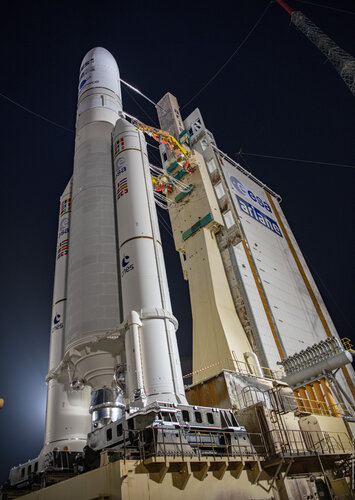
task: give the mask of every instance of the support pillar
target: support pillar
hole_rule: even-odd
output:
[[[316,396],[313,390],[313,388],[311,384],[306,384],[305,387],[307,394],[311,404],[312,413],[319,414],[321,413],[320,410],[319,406],[316,400]]]
[[[293,392],[297,403],[298,408],[300,412],[303,412],[305,409],[302,399],[300,397],[298,390],[294,390]]]
[[[302,401],[306,411],[311,413],[311,408],[306,392],[304,387],[301,387],[297,389],[302,399]]]
[[[319,402],[321,409],[322,414],[325,415],[329,415],[330,413],[326,402],[321,388],[320,384],[318,381],[314,382],[313,383],[313,388],[316,395],[316,397]]]
[[[329,406],[332,416],[338,417],[340,416],[340,412],[336,403],[332,395],[328,382],[325,378],[320,379],[320,381],[324,394]]]

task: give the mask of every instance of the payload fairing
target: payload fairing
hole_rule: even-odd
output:
[[[53,305],[45,439],[43,453],[53,450],[79,451],[86,445],[86,436],[90,429],[90,408],[92,428],[96,428],[118,418],[127,404],[134,408],[144,407],[155,400],[186,404],[176,337],[177,322],[172,313],[168,286],[150,175],[146,144],[143,134],[123,118],[119,72],[116,62],[110,53],[102,48],[94,48],[84,57],[80,70],[74,165],[73,177],[61,197]]]

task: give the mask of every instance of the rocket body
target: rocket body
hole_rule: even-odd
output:
[[[129,330],[126,335],[127,383],[129,400],[140,405],[148,404],[156,400],[179,403],[186,403],[175,331],[177,327],[177,323],[172,313],[163,253],[154,199],[145,139],[141,131],[124,119],[119,119],[113,131],[113,148],[115,179],[115,190],[123,311],[124,318],[128,318]]]
[[[177,322],[172,313],[145,140],[142,132],[122,117],[121,91],[118,67],[112,55],[101,47],[87,52],[80,69],[73,178],[62,195],[60,208],[53,305],[45,437],[45,445],[41,453],[54,450],[81,451],[86,443],[86,436],[90,429],[121,418],[121,411],[127,404],[131,409],[142,407],[154,401],[186,404],[176,337]],[[111,332],[119,332],[115,338]]]

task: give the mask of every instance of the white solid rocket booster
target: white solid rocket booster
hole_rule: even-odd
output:
[[[113,148],[115,179],[115,193],[117,212],[117,225],[123,308],[123,313],[128,322],[129,330],[126,334],[125,346],[127,367],[126,378],[128,399],[140,405],[145,405],[157,400],[176,403],[186,403],[180,361],[176,339],[177,322],[172,313],[164,260],[151,179],[146,144],[143,133],[125,119],[119,119],[113,131]]]
[[[90,393],[89,386],[80,391],[75,391],[71,389],[67,370],[61,370],[60,365],[63,358],[63,348],[65,321],[66,305],[68,255],[70,227],[71,197],[72,182],[70,181],[66,187],[60,199],[56,256],[55,274],[53,294],[50,343],[49,372],[47,378],[47,399],[45,431],[43,453],[57,449],[61,450],[66,449],[73,451],[81,451],[86,443],[86,435],[90,429],[90,417],[88,413],[88,407],[90,400]]]

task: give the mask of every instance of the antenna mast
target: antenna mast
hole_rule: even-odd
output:
[[[324,33],[309,19],[300,11],[294,11],[287,3],[282,0],[275,0],[291,17],[291,21],[328,59],[349,88],[353,95],[355,95],[355,58],[342,49],[330,38]]]

